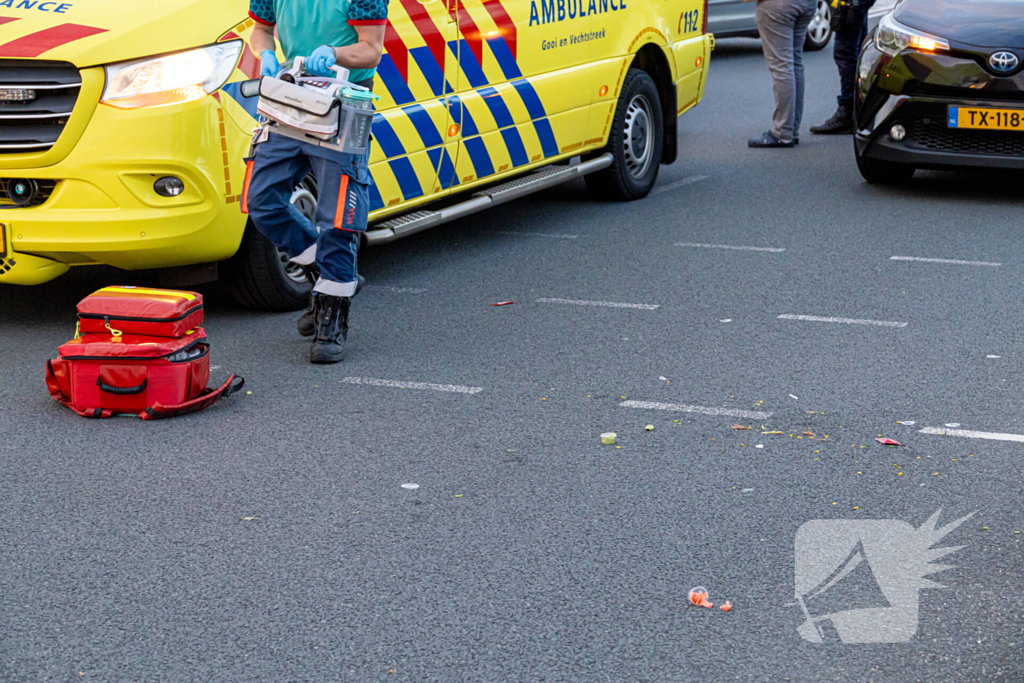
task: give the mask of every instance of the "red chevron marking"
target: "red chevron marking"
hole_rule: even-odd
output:
[[[475,23],[461,0],[452,0],[449,6],[449,13],[454,19],[457,9],[459,30],[462,35],[465,39],[472,53],[476,58],[481,67],[483,66],[483,37],[478,27]]]
[[[386,52],[391,58],[397,69],[405,82],[408,83],[408,50],[397,31],[392,24],[389,19],[386,24],[385,30],[384,45]]]
[[[66,44],[108,31],[98,28],[68,23],[26,35],[0,46],[0,57],[19,57],[32,58],[37,57],[48,51]]]
[[[19,18],[9,17],[0,17],[0,25],[2,25],[11,22],[15,21]]]
[[[517,36],[517,30],[514,22],[503,6],[500,0],[483,0],[483,5],[494,21],[506,42],[514,59],[517,58],[517,50],[516,46]]]
[[[445,39],[431,18],[426,8],[416,0],[401,0],[401,3],[417,30],[423,38],[440,68],[444,71],[446,44]]]

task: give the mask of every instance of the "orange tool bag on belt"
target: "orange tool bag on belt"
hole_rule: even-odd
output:
[[[51,397],[85,417],[106,418],[116,414],[135,414],[144,420],[172,417],[205,409],[221,398],[229,396],[242,388],[245,380],[232,374],[219,388],[208,389],[210,348],[203,328],[199,326],[203,319],[203,298],[199,293],[122,286],[102,288],[79,303],[79,332],[74,339],[59,347],[60,358],[47,361],[46,380]]]

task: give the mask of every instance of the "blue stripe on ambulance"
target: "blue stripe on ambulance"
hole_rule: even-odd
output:
[[[413,124],[425,147],[432,147],[444,144],[440,134],[437,130],[430,116],[421,104],[414,104],[403,107],[402,110]]]
[[[454,165],[448,153],[445,149],[439,147],[427,150],[428,155],[435,167],[438,168],[438,176],[442,189],[447,189],[454,185],[458,185],[458,179],[456,178]]]
[[[369,186],[370,200],[370,211],[375,211],[384,208],[384,203],[381,195],[375,183]]]
[[[463,106],[459,96],[449,96],[448,101],[452,119],[460,122],[461,130],[463,137],[463,144],[468,153],[477,178],[482,178],[494,174],[495,170],[488,151],[484,142],[479,136],[479,130],[468,108]]]
[[[424,194],[412,165],[408,157],[400,157],[400,158],[389,160],[388,163],[398,183],[404,199],[409,200],[420,197]]]
[[[514,126],[514,121],[500,94],[494,87],[484,87],[478,91],[489,108],[499,128],[506,145],[513,166],[517,167],[528,163],[529,159],[519,132]]]
[[[389,55],[385,54],[381,56],[381,60],[377,67],[377,73],[381,78],[385,87],[395,102],[399,106],[415,101],[415,99],[408,85],[402,77],[394,63]]]
[[[521,97],[529,113],[540,141],[545,158],[556,155],[560,152],[551,126],[546,116],[546,112],[533,86],[524,78],[511,83]]]
[[[241,82],[227,84],[221,89],[233,99],[254,119],[258,118],[257,106],[259,97],[243,97],[240,90],[241,86]]]
[[[488,85],[488,80],[481,67],[470,49],[466,40],[462,40],[449,42],[449,46],[453,52],[466,58],[460,59],[459,63],[471,87],[476,88],[480,88]],[[461,44],[462,52],[458,52],[459,44]]]
[[[424,46],[410,49],[410,51],[416,63],[435,96],[441,96],[446,93],[450,93],[454,91],[450,84],[446,80],[442,70],[429,47]],[[445,86],[442,92],[442,82]]]
[[[390,158],[405,155],[405,149],[394,130],[390,124],[383,115],[375,112],[371,129],[374,140],[378,142],[385,157]]]
[[[521,71],[503,36],[489,38],[487,42],[499,65],[506,79],[510,80],[522,99],[536,130],[545,158],[559,154],[559,150],[550,124],[547,120],[545,108],[535,90],[528,80],[522,78]]]

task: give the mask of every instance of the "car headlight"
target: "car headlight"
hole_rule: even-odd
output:
[[[129,109],[183,103],[201,98],[220,89],[227,81],[233,72],[242,48],[242,40],[235,40],[205,47],[163,56],[105,66],[106,81],[101,102],[114,107]]]
[[[889,55],[894,56],[906,49],[910,49],[931,52],[941,49],[950,50],[948,40],[902,25],[893,18],[891,12],[882,18],[877,29],[876,42],[879,50]]]

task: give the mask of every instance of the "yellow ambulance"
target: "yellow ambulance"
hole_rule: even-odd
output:
[[[79,265],[105,264],[124,269],[167,268],[165,283],[182,285],[223,278],[244,305],[271,310],[296,309],[306,304],[309,283],[247,221],[238,208],[245,168],[242,160],[255,125],[256,99],[242,96],[242,82],[258,76],[258,58],[247,43],[253,26],[246,0],[67,0],[0,0],[0,283],[31,285],[48,281]],[[581,176],[603,198],[632,201],[648,194],[660,167],[676,160],[676,117],[697,104],[703,95],[713,38],[706,33],[707,0],[390,0],[385,46],[374,89],[380,96],[373,124],[371,217],[364,244],[384,243]],[[307,177],[291,197],[300,210],[312,216],[316,203],[316,178]]]

